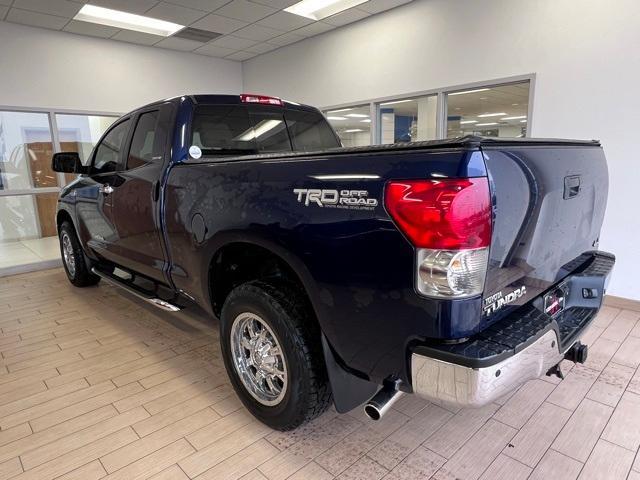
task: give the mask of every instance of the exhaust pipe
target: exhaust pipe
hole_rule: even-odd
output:
[[[371,419],[375,421],[380,420],[381,418],[402,395],[403,392],[398,390],[399,381],[397,381],[392,383],[386,384],[368,401],[364,408],[365,414]]]

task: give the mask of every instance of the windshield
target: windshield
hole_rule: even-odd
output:
[[[236,105],[209,105],[197,107],[192,124],[191,145],[199,148],[204,156],[243,155],[274,152],[315,151],[330,148],[340,147],[339,141],[322,115],[318,112],[310,112],[285,109],[274,107]]]

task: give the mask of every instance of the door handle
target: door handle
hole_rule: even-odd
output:
[[[99,192],[104,194],[107,195],[113,193],[114,189],[113,187],[108,184],[104,184],[99,187]]]

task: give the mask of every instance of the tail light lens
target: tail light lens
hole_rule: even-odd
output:
[[[446,298],[461,298],[479,295],[483,290],[488,261],[489,247],[491,239],[491,211],[488,179],[484,178],[425,180],[416,180],[388,183],[385,192],[385,207],[400,229],[417,249],[416,286],[419,292],[427,296]]]

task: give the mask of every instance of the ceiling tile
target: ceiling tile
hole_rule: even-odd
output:
[[[362,19],[370,16],[370,13],[354,8],[352,8],[332,16],[323,19],[322,22],[330,24],[336,26],[340,26],[348,24]]]
[[[278,9],[278,10],[282,10],[298,2],[300,0],[250,0],[251,2],[268,6]]]
[[[238,50],[217,46],[210,43],[195,50],[195,53],[211,56],[218,57],[223,57],[230,54],[234,53]]]
[[[306,37],[314,36],[325,32],[330,30],[336,28],[334,25],[330,25],[319,21],[314,23],[298,29],[293,32],[294,34]]]
[[[112,9],[138,14],[143,14],[158,3],[158,0],[89,0],[88,3]]]
[[[186,51],[190,51],[194,50],[202,45],[202,43],[190,40],[173,37],[168,37],[155,44],[155,46],[160,47],[166,48],[174,50]]]
[[[266,6],[250,2],[246,0],[234,0],[214,12],[214,13],[227,17],[249,22],[254,22],[277,12],[276,9]]]
[[[224,5],[230,1],[228,0],[167,0],[168,2],[174,4],[204,11],[211,12]]]
[[[280,30],[284,32],[293,30],[300,27],[307,25],[313,22],[313,20],[286,12],[282,11],[256,22],[260,25]]]
[[[266,27],[261,26],[257,24],[253,24],[241,29],[234,32],[234,36],[245,38],[257,41],[262,41],[270,39],[282,34],[281,30],[277,30]]]
[[[4,20],[5,15],[8,13],[9,9],[9,7],[5,6],[0,6],[0,20]]]
[[[0,0],[0,5],[6,6],[10,6],[11,5],[13,0]]]
[[[305,37],[291,33],[287,33],[280,36],[270,39],[269,39],[267,43],[272,44],[279,46],[283,46],[291,44],[304,39]]]
[[[366,2],[357,6],[357,8],[373,14],[377,13],[394,8],[400,5],[408,3],[413,0],[370,0]]]
[[[108,38],[118,33],[120,29],[112,27],[87,22],[72,20],[62,30],[73,33],[98,37],[104,38]]]
[[[36,12],[70,18],[76,15],[82,6],[82,4],[66,0],[14,0],[13,7]]]
[[[52,29],[58,30],[62,29],[69,20],[70,19],[28,11],[15,8],[11,8],[6,18],[6,21],[27,25]]]
[[[256,41],[237,37],[231,35],[227,35],[215,40],[209,43],[213,45],[239,50],[255,45]]]
[[[257,55],[257,54],[249,52],[244,51],[240,51],[225,57],[226,59],[238,61],[243,61],[253,57]]]
[[[192,9],[164,2],[162,2],[157,5],[146,12],[145,15],[151,17],[160,19],[184,25],[188,25],[205,16],[207,12]]]
[[[152,45],[156,43],[165,38],[166,37],[161,36],[128,30],[122,30],[111,38],[115,40],[145,45]]]
[[[214,14],[210,14],[189,26],[211,31],[226,34],[234,31],[247,25],[247,22],[232,19]]]
[[[266,43],[260,43],[246,48],[245,51],[246,51],[258,54],[260,54],[277,49],[279,46]]]

